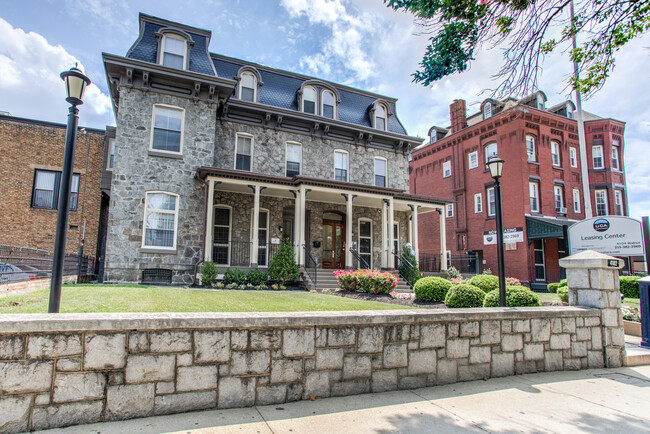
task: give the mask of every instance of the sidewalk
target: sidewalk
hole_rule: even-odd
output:
[[[103,423],[44,431],[50,433],[155,433],[166,432],[221,433],[380,433],[399,432],[403,433],[488,432],[518,431],[529,432],[646,432],[650,426],[650,413],[647,406],[650,401],[650,366],[626,368],[532,374],[412,390],[304,401],[271,406],[226,410],[216,410],[146,418],[120,422]]]

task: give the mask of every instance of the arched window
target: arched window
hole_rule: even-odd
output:
[[[545,108],[545,102],[546,100],[544,96],[541,92],[538,92],[536,98],[536,108],[538,108],[540,110],[544,110]]]
[[[335,119],[336,115],[335,107],[335,98],[333,93],[327,89],[322,92],[322,116],[331,119]]]
[[[257,81],[256,77],[250,72],[243,72],[240,79],[239,86],[239,93],[240,99],[245,101],[256,102]]]
[[[146,192],[143,230],[142,247],[147,248],[165,249],[174,250],[176,247],[176,238],[178,214],[178,195],[166,192]]]
[[[312,114],[316,114],[316,107],[317,95],[315,90],[312,86],[308,86],[303,89],[302,108],[303,112]]]
[[[495,142],[488,144],[484,147],[485,153],[485,162],[487,165],[487,163],[492,156],[497,155],[497,144],[498,143]]]
[[[374,121],[375,129],[381,130],[385,131],[387,124],[387,111],[384,105],[380,103],[381,104],[376,104],[375,108],[374,117]]]
[[[167,34],[163,36],[162,45],[162,53],[160,63],[164,66],[181,69],[186,69],[187,61],[186,63],[187,51],[187,40],[178,35],[174,34]]]
[[[483,119],[487,119],[491,117],[492,115],[492,105],[490,102],[486,102],[483,107]]]
[[[571,103],[567,103],[566,108],[566,114],[567,118],[572,119],[574,119],[574,111],[573,104]]]

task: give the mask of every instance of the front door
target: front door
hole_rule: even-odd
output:
[[[322,260],[323,268],[330,269],[342,269],[345,263],[345,243],[344,239],[345,235],[345,226],[342,221],[323,220],[323,255]]]

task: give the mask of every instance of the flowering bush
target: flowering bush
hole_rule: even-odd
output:
[[[622,306],[623,318],[624,320],[637,322],[641,322],[641,317],[639,309],[635,307],[629,306]]]
[[[458,285],[469,282],[469,278],[457,277],[455,278],[450,279],[452,286]]]
[[[505,282],[506,286],[521,286],[521,281],[520,283],[519,279],[512,277],[506,277]]]
[[[217,289],[221,289],[225,288],[225,284],[222,282],[212,283],[212,288]]]
[[[364,292],[378,294],[387,294],[397,285],[398,277],[388,272],[381,272],[364,269],[364,270],[349,271],[339,270],[334,271],[334,274],[337,279],[338,283],[340,289],[345,291],[360,292]]]
[[[414,293],[399,293],[393,290],[390,294],[391,298],[396,299],[408,300],[412,300],[416,298]]]

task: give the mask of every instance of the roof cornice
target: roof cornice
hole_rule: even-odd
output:
[[[140,24],[147,22],[164,26],[173,27],[204,36],[210,39],[212,32],[209,30],[199,28],[190,26],[184,24],[150,15],[141,12],[139,15],[139,20]]]

